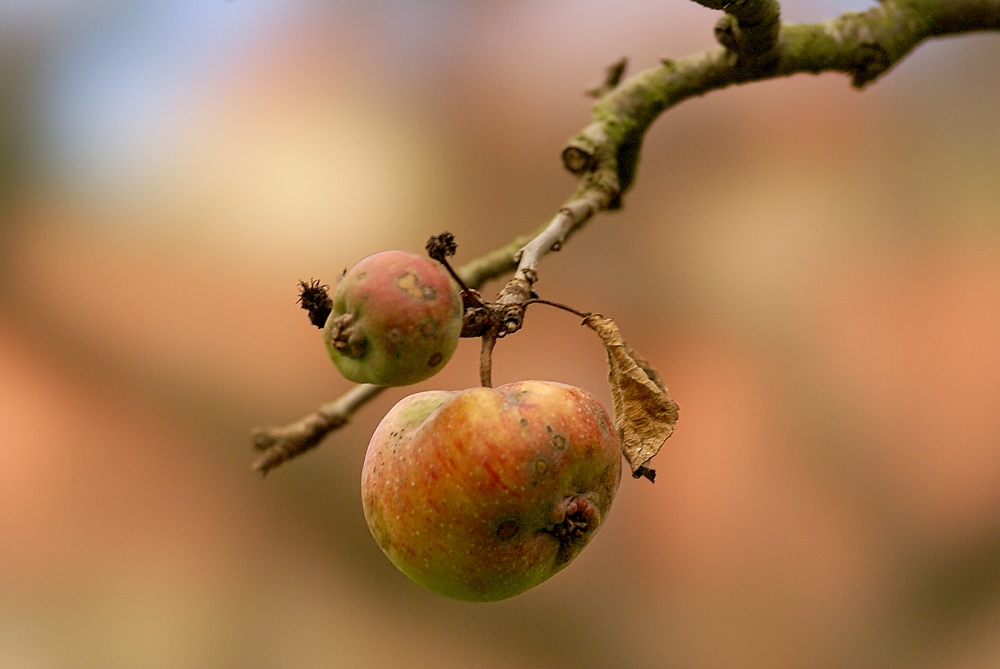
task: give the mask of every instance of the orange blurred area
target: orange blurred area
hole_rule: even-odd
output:
[[[369,436],[391,405],[413,391],[476,385],[479,342],[465,339],[443,373],[414,387],[387,390],[315,450],[261,478],[252,472],[251,427],[293,421],[350,388],[329,362],[319,333],[296,305],[296,281],[315,277],[329,283],[363,256],[389,247],[419,251],[427,237],[448,229],[457,236],[461,264],[547,221],[575,186],[558,159],[564,141],[588,122],[587,88],[622,54],[639,70],[711,46],[715,13],[688,1],[340,3],[78,3],[47,2],[0,8],[0,474],[0,669],[195,667],[757,668],[904,667],[975,669],[1000,666],[1000,139],[1000,37],[976,34],[923,45],[877,83],[858,93],[842,75],[799,76],[711,93],[670,110],[650,129],[636,181],[621,212],[599,216],[541,266],[537,291],[544,297],[615,317],[625,337],[659,369],[681,408],[677,431],[654,461],[657,483],[626,478],[602,531],[572,565],[534,590],[504,602],[474,605],[447,600],[407,581],[378,550],[362,517],[358,478]],[[604,351],[573,316],[536,305],[521,332],[497,344],[494,383],[539,377],[582,386],[610,406]],[[789,20],[814,20],[868,4],[784,2]]]

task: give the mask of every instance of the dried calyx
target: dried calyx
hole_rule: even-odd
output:
[[[299,281],[299,297],[298,302],[308,313],[310,321],[316,327],[322,329],[332,310],[332,301],[329,295],[329,287],[322,284],[318,279],[311,279],[307,281]]]
[[[598,507],[590,495],[580,495],[573,497],[567,497],[559,504],[553,512],[553,522],[540,531],[549,534],[560,543],[557,561],[569,561],[586,544],[590,537],[597,529],[601,522],[601,515]]]
[[[345,313],[333,319],[330,325],[330,343],[343,354],[356,359],[361,359],[365,355],[367,341],[358,328],[352,326],[355,319],[353,314]]]
[[[311,323],[318,328],[323,329],[332,311],[332,301],[329,295],[329,288],[314,278],[307,281],[299,281],[300,294],[298,302],[307,312]],[[364,337],[356,328],[350,327],[355,317],[351,314],[344,314],[331,321],[331,344],[344,354],[354,358],[360,358],[365,354],[366,342]]]

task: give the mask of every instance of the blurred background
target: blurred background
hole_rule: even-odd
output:
[[[565,141],[588,122],[590,101],[581,94],[622,54],[639,70],[713,46],[714,13],[687,0],[322,1],[206,0],[0,0],[0,668],[9,669],[412,667],[671,669],[861,667],[1000,667],[1000,44],[995,33],[928,42],[863,93],[841,75],[800,76],[711,93],[665,113],[649,132],[635,185],[621,212],[600,216],[541,267],[541,295],[615,317],[627,339],[659,368],[682,409],[678,430],[655,461],[656,484],[625,478],[608,522],[576,562],[542,586],[506,602],[476,605],[450,601],[412,584],[384,558],[366,529],[359,497],[359,473],[370,433],[390,406],[413,390],[475,386],[478,342],[466,339],[444,373],[416,387],[387,391],[317,449],[262,478],[251,472],[250,427],[293,421],[349,388],[326,358],[320,334],[296,305],[298,279],[334,281],[341,270],[385,247],[419,251],[429,235],[450,229],[458,238],[461,264],[547,221],[575,186],[558,159]],[[573,316],[536,307],[522,332],[496,348],[494,382],[540,377],[583,386],[610,405],[602,346]],[[785,20],[812,21],[875,4],[864,0],[785,0]]]

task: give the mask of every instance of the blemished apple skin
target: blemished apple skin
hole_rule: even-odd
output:
[[[343,376],[354,382],[390,386],[409,385],[429,378],[443,368],[455,351],[462,329],[463,306],[459,289],[441,264],[429,258],[398,250],[390,250],[374,254],[361,260],[342,277],[332,299],[332,310],[324,328],[324,340],[331,359]],[[353,316],[350,324],[362,351],[360,357],[334,346],[337,319],[346,314]]]
[[[511,597],[538,585],[568,565],[584,547],[608,514],[621,477],[621,450],[617,433],[600,401],[582,389],[554,382],[522,381],[498,387],[416,393],[402,400],[385,416],[374,433],[364,461],[361,486],[364,514],[375,540],[392,562],[408,577],[431,590],[463,601],[494,601]]]

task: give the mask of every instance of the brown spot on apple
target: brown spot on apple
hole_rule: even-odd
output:
[[[432,301],[436,298],[436,290],[431,286],[421,284],[416,274],[412,270],[397,278],[395,283],[399,289],[408,294],[415,300]]]
[[[507,520],[500,524],[497,530],[496,535],[502,540],[508,540],[514,537],[518,532],[520,528],[516,522],[512,520]]]

